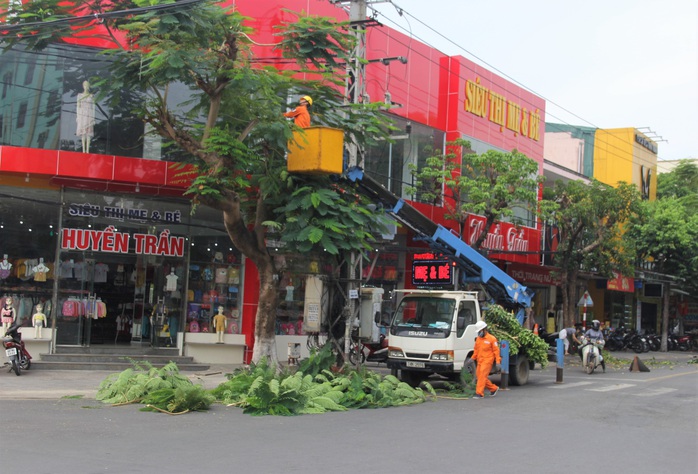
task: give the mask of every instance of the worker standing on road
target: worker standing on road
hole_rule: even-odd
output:
[[[285,113],[283,115],[288,118],[293,118],[295,125],[301,128],[309,128],[311,124],[309,109],[312,105],[313,102],[311,97],[306,95],[306,96],[301,97],[299,106],[293,110]]]
[[[496,363],[497,371],[500,371],[501,357],[497,339],[487,331],[487,324],[483,321],[478,321],[475,325],[476,330],[478,331],[473,352],[472,359],[477,363],[476,374],[477,378],[475,399],[479,399],[484,398],[484,392],[485,388],[489,390],[492,397],[497,394],[499,388],[488,379],[492,366]]]

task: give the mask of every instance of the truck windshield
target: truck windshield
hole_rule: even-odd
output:
[[[433,337],[448,337],[452,326],[455,304],[455,300],[446,298],[428,297],[413,297],[407,296],[401,302],[394,316],[391,326],[391,334],[398,335],[413,335]]]

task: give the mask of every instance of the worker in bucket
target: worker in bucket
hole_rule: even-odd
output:
[[[309,110],[313,103],[312,97],[306,95],[306,96],[301,97],[300,102],[298,107],[291,111],[284,113],[283,115],[288,118],[293,118],[295,125],[301,128],[309,128],[311,123],[310,115]]]
[[[489,390],[491,396],[495,396],[500,388],[493,383],[488,378],[494,363],[496,363],[496,372],[501,371],[501,358],[497,338],[490,334],[487,330],[487,324],[483,321],[478,321],[475,325],[477,332],[472,360],[477,363],[476,374],[477,378],[475,399],[480,399],[484,398],[484,389]]]

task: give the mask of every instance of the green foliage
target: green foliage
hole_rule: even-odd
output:
[[[211,404],[215,401],[215,397],[204,389],[201,385],[180,385],[175,388],[171,387],[159,389],[149,393],[143,398],[142,403],[146,405],[140,411],[158,411],[176,414],[192,411],[203,411],[208,410]]]
[[[662,173],[657,176],[657,199],[677,199],[690,212],[694,214],[698,212],[698,165],[688,160],[684,160],[674,169],[668,173]]]
[[[548,362],[548,344],[530,330],[522,327],[514,316],[499,305],[490,305],[485,309],[484,318],[488,325],[488,331],[494,335],[499,341],[506,340],[510,342],[510,354],[514,355],[520,352],[525,353],[532,362],[540,363],[542,367],[546,367]]]
[[[101,382],[97,392],[96,399],[108,404],[119,404],[138,403],[154,392],[165,389],[189,388],[194,384],[186,377],[180,374],[176,363],[170,362],[161,368],[156,368],[146,361],[140,362],[132,361],[134,367],[125,370],[117,374],[111,374]]]
[[[643,201],[642,206],[642,211],[632,218],[627,229],[627,238],[633,241],[640,261],[652,261],[656,271],[684,279],[683,285],[694,290],[698,290],[698,213],[685,207],[681,199],[677,198],[666,198],[654,201]]]
[[[212,394],[223,403],[232,404],[242,407],[245,413],[256,415],[292,415],[318,413],[330,411],[343,411],[356,408],[373,408],[408,405],[426,401],[426,395],[422,390],[413,388],[392,376],[383,377],[379,374],[365,370],[351,370],[345,373],[335,373],[328,369],[334,364],[334,356],[330,350],[325,348],[312,354],[310,360],[304,360],[296,373],[278,372],[263,360],[247,369],[241,369],[232,374],[227,381],[212,390]],[[433,388],[425,383],[425,389],[434,394]]]
[[[298,187],[294,182],[290,200],[274,211],[279,220],[285,219],[281,239],[287,246],[287,250],[305,253],[315,250],[325,251],[332,255],[355,249],[372,250],[370,243],[374,240],[371,231],[380,232],[383,227],[381,223],[382,213],[370,210],[365,199],[340,184],[332,184],[326,179],[326,188],[317,185],[314,181],[322,178],[306,178],[302,181],[307,185]]]
[[[614,270],[632,276],[635,260],[635,252],[630,240],[622,239],[623,227],[633,215],[639,212],[640,196],[636,186],[622,182],[617,183],[616,187],[612,187],[593,179],[589,184],[578,181],[572,181],[565,183],[558,182],[551,196],[542,207],[547,210],[543,218],[558,226],[560,240],[557,252],[553,257],[555,265],[565,271],[578,271],[583,268],[595,268],[601,275],[611,276]]]
[[[279,46],[285,58],[296,59],[298,64],[303,70],[307,70],[307,64],[304,58],[309,58],[310,64],[320,71],[346,67],[346,63],[351,60],[350,55],[355,41],[354,37],[346,34],[348,23],[339,23],[332,19],[323,20],[317,17],[312,16],[298,15],[294,21],[276,27],[280,32],[281,39]],[[284,10],[287,14],[292,12],[288,10]]]
[[[489,150],[482,154],[469,153],[471,143],[465,140],[459,139],[447,144],[447,153],[443,156],[439,150],[426,150],[432,153],[425,161],[425,166],[419,169],[412,165],[412,170],[418,185],[410,190],[420,200],[434,204],[443,204],[447,212],[446,216],[460,224],[460,234],[465,234],[464,226],[469,214],[483,215],[487,220],[482,233],[473,244],[474,248],[479,248],[493,222],[504,220],[515,221],[517,206],[535,214],[539,185],[542,179],[538,172],[538,163],[515,150],[509,153],[493,150]]]

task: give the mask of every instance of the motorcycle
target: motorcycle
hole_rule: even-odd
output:
[[[601,350],[604,346],[604,341],[594,341],[587,337],[582,336],[581,340],[582,344],[581,348],[582,354],[582,364],[587,374],[592,374],[596,368],[600,365],[605,374],[605,363],[602,358]]]
[[[370,362],[387,363],[388,355],[388,340],[385,335],[381,334],[378,342],[364,342],[360,340],[356,341],[352,340],[350,347],[349,358],[350,363],[354,365],[361,364],[367,361]]]
[[[8,328],[6,333],[2,340],[2,343],[5,350],[6,357],[9,358],[10,371],[14,371],[17,376],[21,375],[21,371],[30,369],[32,357],[27,350],[24,343],[21,339],[21,334],[19,331],[19,325],[15,323]]]

